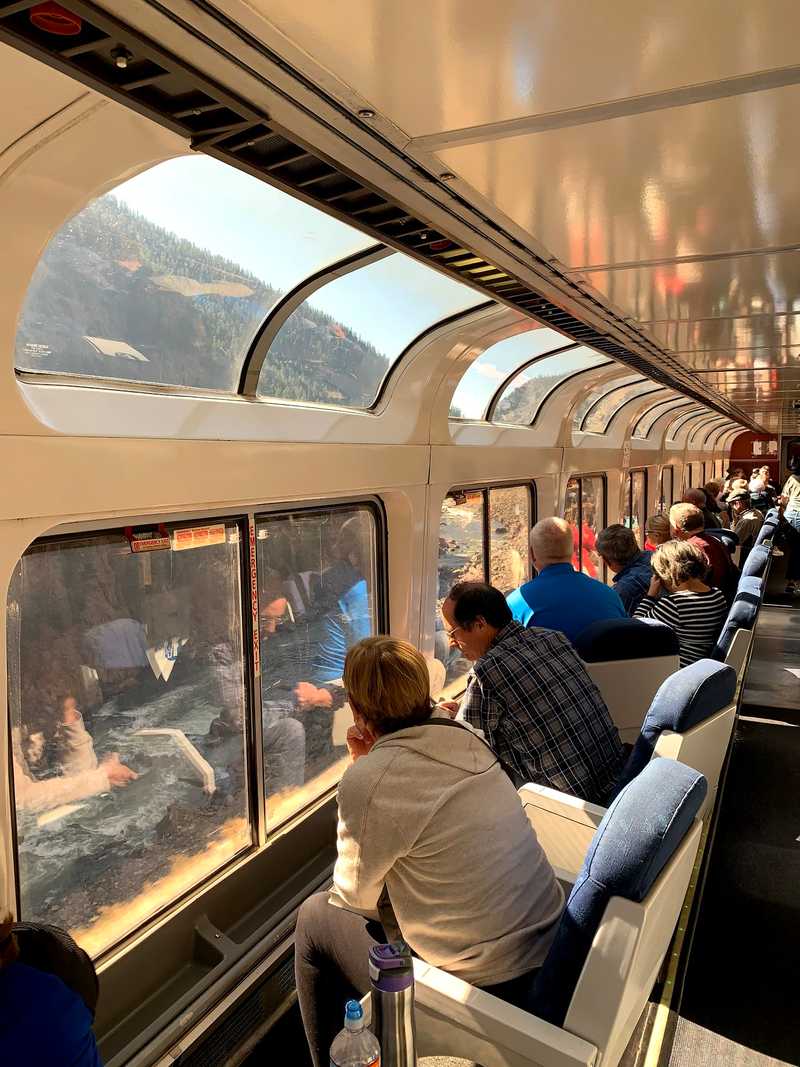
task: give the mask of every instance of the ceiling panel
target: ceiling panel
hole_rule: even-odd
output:
[[[6,45],[0,45],[0,66],[7,105],[2,110],[0,121],[0,153],[22,136],[68,104],[86,93],[86,89],[41,63]],[[11,92],[14,87],[25,86],[24,92]]]
[[[800,33],[800,7],[792,0],[771,0],[765,5],[746,0],[676,0],[668,5],[619,0],[612,4],[592,4],[582,0],[496,0],[491,5],[452,0],[349,0],[334,4],[326,0],[246,0],[217,0],[216,6],[235,18],[244,7],[262,18],[260,35],[270,43],[275,29],[412,136],[504,121],[667,90],[677,85],[692,85],[798,63],[796,40]]]
[[[703,319],[716,309],[720,315],[744,314],[749,310],[784,312],[800,304],[800,251],[780,254],[738,256],[705,262],[664,266],[637,266],[629,269],[592,273],[592,285],[628,314],[639,320],[675,318]]]
[[[800,85],[576,126],[438,150],[443,163],[495,204],[569,268],[699,255],[800,243],[800,214],[796,209],[796,174],[800,153],[797,135]]]
[[[673,350],[682,352],[703,349],[725,348],[732,349],[762,349],[779,350],[791,345],[800,348],[800,314],[770,316],[762,313],[755,316],[743,317],[707,318],[691,321],[664,321],[645,324],[647,331],[660,343]]]

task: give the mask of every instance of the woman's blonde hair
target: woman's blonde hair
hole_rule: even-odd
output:
[[[674,589],[692,579],[705,580],[709,569],[707,560],[699,548],[690,542],[673,540],[660,545],[652,556],[651,565],[656,574],[670,589]]]
[[[649,517],[646,522],[646,531],[647,535],[658,539],[659,543],[670,538],[671,534],[669,520],[667,514],[656,514]]]
[[[419,651],[408,642],[387,636],[365,638],[350,649],[345,660],[343,679],[351,707],[380,733],[387,733],[426,721],[432,713],[429,676],[425,660]]]

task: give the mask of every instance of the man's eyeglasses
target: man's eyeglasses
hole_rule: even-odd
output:
[[[453,640],[456,633],[460,630],[464,629],[464,627],[460,625],[450,629],[446,629],[445,632],[446,635],[449,640]]]

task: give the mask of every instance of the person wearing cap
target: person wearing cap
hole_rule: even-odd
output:
[[[739,539],[739,566],[743,565],[763,524],[764,519],[760,511],[750,505],[750,492],[744,488],[738,488],[730,492],[728,496],[728,504],[731,512],[732,530]]]

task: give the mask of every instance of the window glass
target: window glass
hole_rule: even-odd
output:
[[[373,240],[322,212],[219,161],[198,154],[161,163],[90,203],[54,235],[36,269],[19,322],[16,343],[16,367],[22,370],[70,373],[86,376],[235,392],[243,360],[255,332],[278,296],[326,264],[373,244]],[[304,388],[303,376],[286,367],[283,396]],[[324,329],[318,316],[310,315],[309,336]],[[349,381],[348,368],[339,372]]]
[[[530,578],[529,533],[532,524],[531,513],[531,493],[527,485],[489,489],[490,583],[507,595]]]
[[[669,412],[676,410],[691,403],[680,397],[669,401],[661,401],[646,409],[644,413],[640,416],[632,432],[632,437],[638,439],[646,439],[649,435],[658,419]]]
[[[633,531],[641,548],[644,546],[644,531],[646,516],[647,490],[647,473],[645,469],[629,472],[628,486],[627,513],[623,523]]]
[[[673,420],[667,431],[667,441],[675,441],[678,435],[689,421],[697,417],[698,415],[703,413],[703,408],[695,406],[691,408]]]
[[[450,418],[482,419],[485,415],[488,404],[503,381],[519,366],[527,361],[552,350],[570,344],[570,339],[554,330],[546,328],[530,328],[525,322],[521,332],[489,346],[468,368],[461,379],[451,401]]]
[[[583,432],[592,433],[606,433],[612,419],[622,406],[636,398],[652,393],[663,392],[662,388],[647,379],[631,383],[625,387],[616,389],[602,397],[588,413],[583,423]]]
[[[644,380],[641,374],[626,374],[606,382],[590,393],[584,398],[576,410],[572,427],[576,431],[584,431],[584,419],[600,398],[617,389],[632,383],[638,383]]]
[[[8,659],[21,909],[23,919],[65,927],[93,955],[103,951],[250,845],[245,737],[247,718],[242,645],[239,526],[223,521],[189,527],[161,527],[153,537],[107,533],[45,542],[30,549],[18,564],[8,596]]]
[[[689,487],[702,487],[704,483],[703,470],[703,463],[695,461],[689,464]]]
[[[270,346],[259,378],[258,396],[365,408],[374,404],[385,376],[410,342],[436,321],[485,303],[485,296],[398,252],[326,284],[289,316]]]
[[[338,780],[346,765],[345,731],[352,720],[346,707],[342,678],[346,653],[354,643],[379,631],[377,604],[376,520],[372,509],[363,505],[264,516],[257,522],[261,691],[265,772],[269,824],[274,825],[308,804]]]
[[[605,526],[605,483],[603,478],[598,476],[570,478],[566,487],[564,517],[573,528],[573,568],[581,570],[591,577],[605,580],[605,567],[596,550],[596,534]]]
[[[536,419],[543,401],[562,383],[576,373],[610,363],[608,359],[586,348],[580,348],[539,360],[518,374],[503,392],[494,411],[493,420],[502,423],[521,425],[531,425]]]
[[[658,504],[658,512],[668,511],[674,501],[674,468],[670,466],[662,467],[660,478],[660,494]]]
[[[581,477],[581,570],[591,577],[605,581],[605,566],[596,551],[596,535],[605,525],[605,483],[602,477]]]
[[[452,586],[460,581],[485,580],[484,528],[484,504],[485,494],[483,490],[452,491],[445,499],[442,506],[439,533],[438,588],[435,640],[435,657],[446,666],[445,686],[449,686],[467,674],[472,665],[455,646],[451,648],[441,613],[441,607]]]

